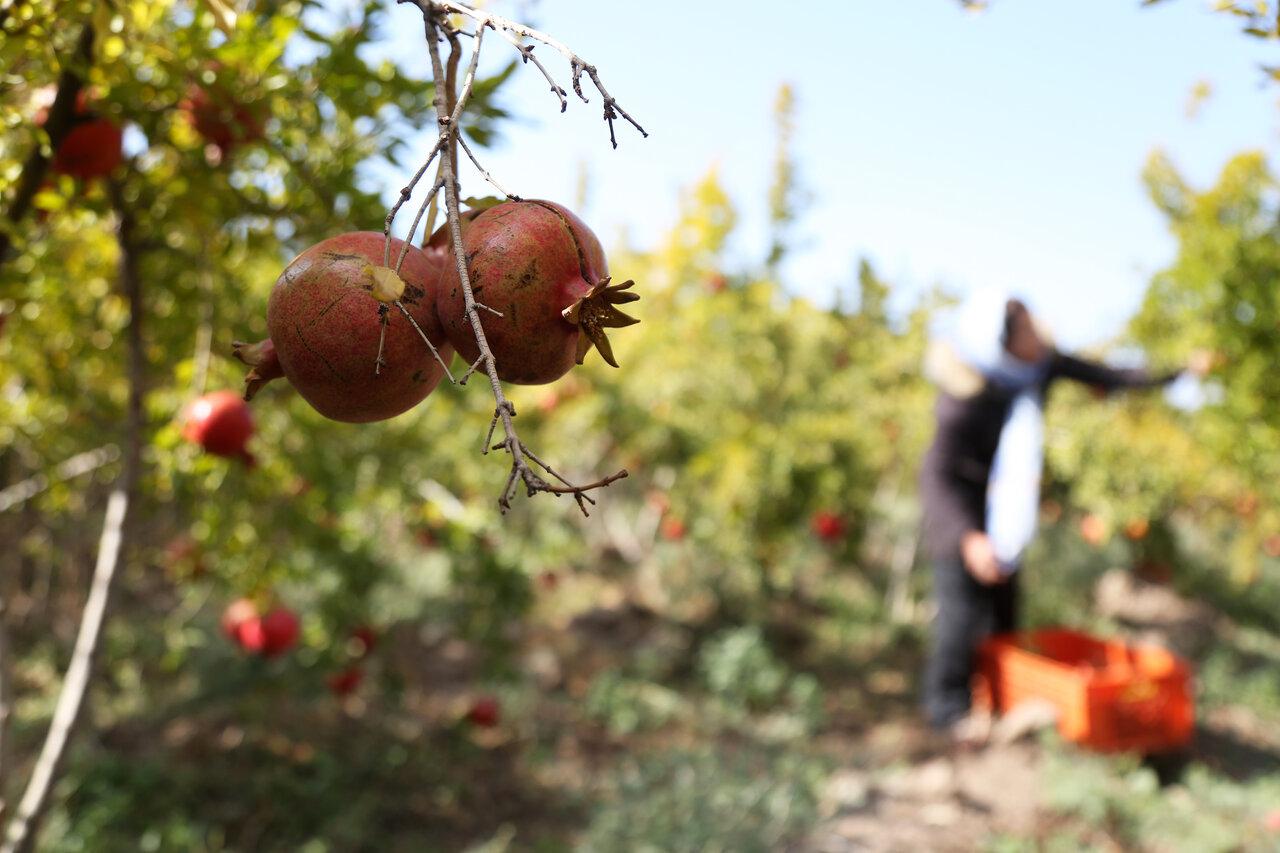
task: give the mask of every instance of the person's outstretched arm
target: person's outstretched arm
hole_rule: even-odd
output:
[[[1051,371],[1054,376],[1067,378],[1090,385],[1108,392],[1120,389],[1139,389],[1159,387],[1170,383],[1182,373],[1182,369],[1171,371],[1153,372],[1143,368],[1117,368],[1057,352]]]

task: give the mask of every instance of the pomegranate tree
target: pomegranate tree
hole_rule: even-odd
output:
[[[617,367],[605,330],[639,322],[616,307],[640,298],[629,290],[632,281],[611,285],[603,249],[596,235],[569,209],[549,201],[519,201],[495,205],[476,216],[462,236],[466,266],[474,298],[502,315],[486,312],[481,321],[500,379],[518,384],[545,384],[562,376],[594,346],[608,364]],[[437,309],[448,340],[468,362],[479,358],[479,347],[465,305],[458,264],[450,252],[437,295]]]
[[[438,269],[424,252],[396,240],[391,243],[393,258],[405,253],[398,275],[384,265],[384,235],[371,232],[352,232],[334,237],[308,248],[289,264],[276,282],[266,311],[270,339],[253,345],[236,343],[235,355],[253,367],[246,379],[246,398],[251,399],[263,384],[283,375],[318,412],[337,421],[364,422],[388,419],[415,406],[433,390],[445,373],[444,362],[452,353],[433,311]],[[399,280],[401,292],[389,294],[382,291],[389,274]]]

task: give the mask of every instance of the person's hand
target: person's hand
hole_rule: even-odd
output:
[[[1192,352],[1186,364],[1186,370],[1198,378],[1205,378],[1217,365],[1219,358],[1217,354],[1210,350],[1204,349],[1199,349]]]
[[[1004,579],[989,536],[984,532],[974,530],[966,533],[961,542],[961,555],[966,569],[979,583],[989,586],[1001,583]]]

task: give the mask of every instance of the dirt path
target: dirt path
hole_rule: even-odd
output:
[[[824,804],[825,818],[801,849],[809,853],[845,853],[849,851],[966,851],[976,849],[992,832],[1030,833],[1036,824],[1040,769],[1039,747],[1034,742],[1018,742],[951,757],[939,756],[908,764],[900,763],[869,771],[846,769],[835,772],[828,781]]]

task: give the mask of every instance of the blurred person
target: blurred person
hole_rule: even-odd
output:
[[[933,564],[934,595],[937,607],[923,687],[924,709],[930,725],[963,743],[983,740],[986,720],[970,715],[971,682],[978,645],[990,635],[1015,630],[1018,620],[1018,567],[1036,528],[1043,457],[1043,403],[1047,389],[1058,378],[1072,379],[1106,391],[1164,386],[1184,371],[1153,373],[1143,369],[1118,369],[1059,353],[1046,329],[1019,298],[995,291],[978,291],[954,315],[952,328],[930,342],[924,372],[938,388],[936,436],[923,461],[921,475],[925,546]],[[1189,368],[1202,375],[1207,360],[1198,354]]]

